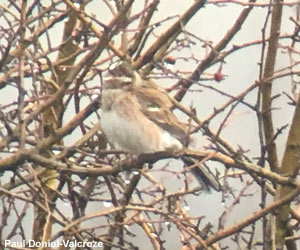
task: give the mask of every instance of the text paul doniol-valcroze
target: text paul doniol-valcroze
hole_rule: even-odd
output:
[[[79,241],[75,240],[49,241],[41,242],[33,240],[31,240],[25,241],[27,240],[17,241],[5,240],[4,242],[4,246],[7,247],[17,247],[22,248],[27,247],[31,248],[32,247],[53,247],[51,248],[63,246],[66,247],[91,247],[89,248],[98,247],[103,247],[103,244],[100,240],[99,242],[95,241]]]

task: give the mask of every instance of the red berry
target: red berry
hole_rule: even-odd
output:
[[[214,80],[218,82],[222,81],[223,79],[224,81],[225,75],[223,73],[218,71],[218,73],[217,71],[214,75]]]

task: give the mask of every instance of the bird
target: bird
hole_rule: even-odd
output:
[[[110,72],[110,75],[104,79],[101,96],[102,113],[101,114],[101,122],[102,130],[106,136],[110,144],[123,151],[134,155],[153,153],[161,151],[173,151],[180,150],[188,146],[191,139],[189,134],[190,128],[178,119],[172,111],[173,104],[170,97],[167,92],[163,89],[151,78],[142,78],[138,71],[130,70],[126,67],[119,66]],[[217,190],[216,184],[211,184],[211,175],[198,166],[192,168],[192,172],[195,174],[203,189],[208,190],[210,186]],[[187,157],[182,157],[183,162],[190,166],[195,164],[195,161]]]

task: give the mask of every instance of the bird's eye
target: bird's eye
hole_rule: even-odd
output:
[[[122,87],[127,87],[131,85],[133,83],[130,81],[125,81],[123,82],[122,83]]]
[[[104,82],[106,84],[104,85],[106,89],[117,89],[128,88],[128,86],[130,86],[132,82],[131,79],[127,78],[117,77],[109,77],[111,78],[106,78]]]

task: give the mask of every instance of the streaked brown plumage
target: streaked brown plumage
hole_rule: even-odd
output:
[[[102,92],[102,109],[101,120],[102,128],[108,139],[113,145],[120,149],[133,154],[152,153],[162,151],[178,150],[183,148],[188,140],[188,127],[183,123],[179,121],[172,111],[172,101],[166,92],[162,89],[151,79],[142,79],[137,72],[133,72],[132,77],[113,76],[105,80]],[[203,187],[207,189],[210,184],[209,175],[201,167],[191,169]],[[193,159],[183,158],[183,161],[188,165],[194,165]]]

